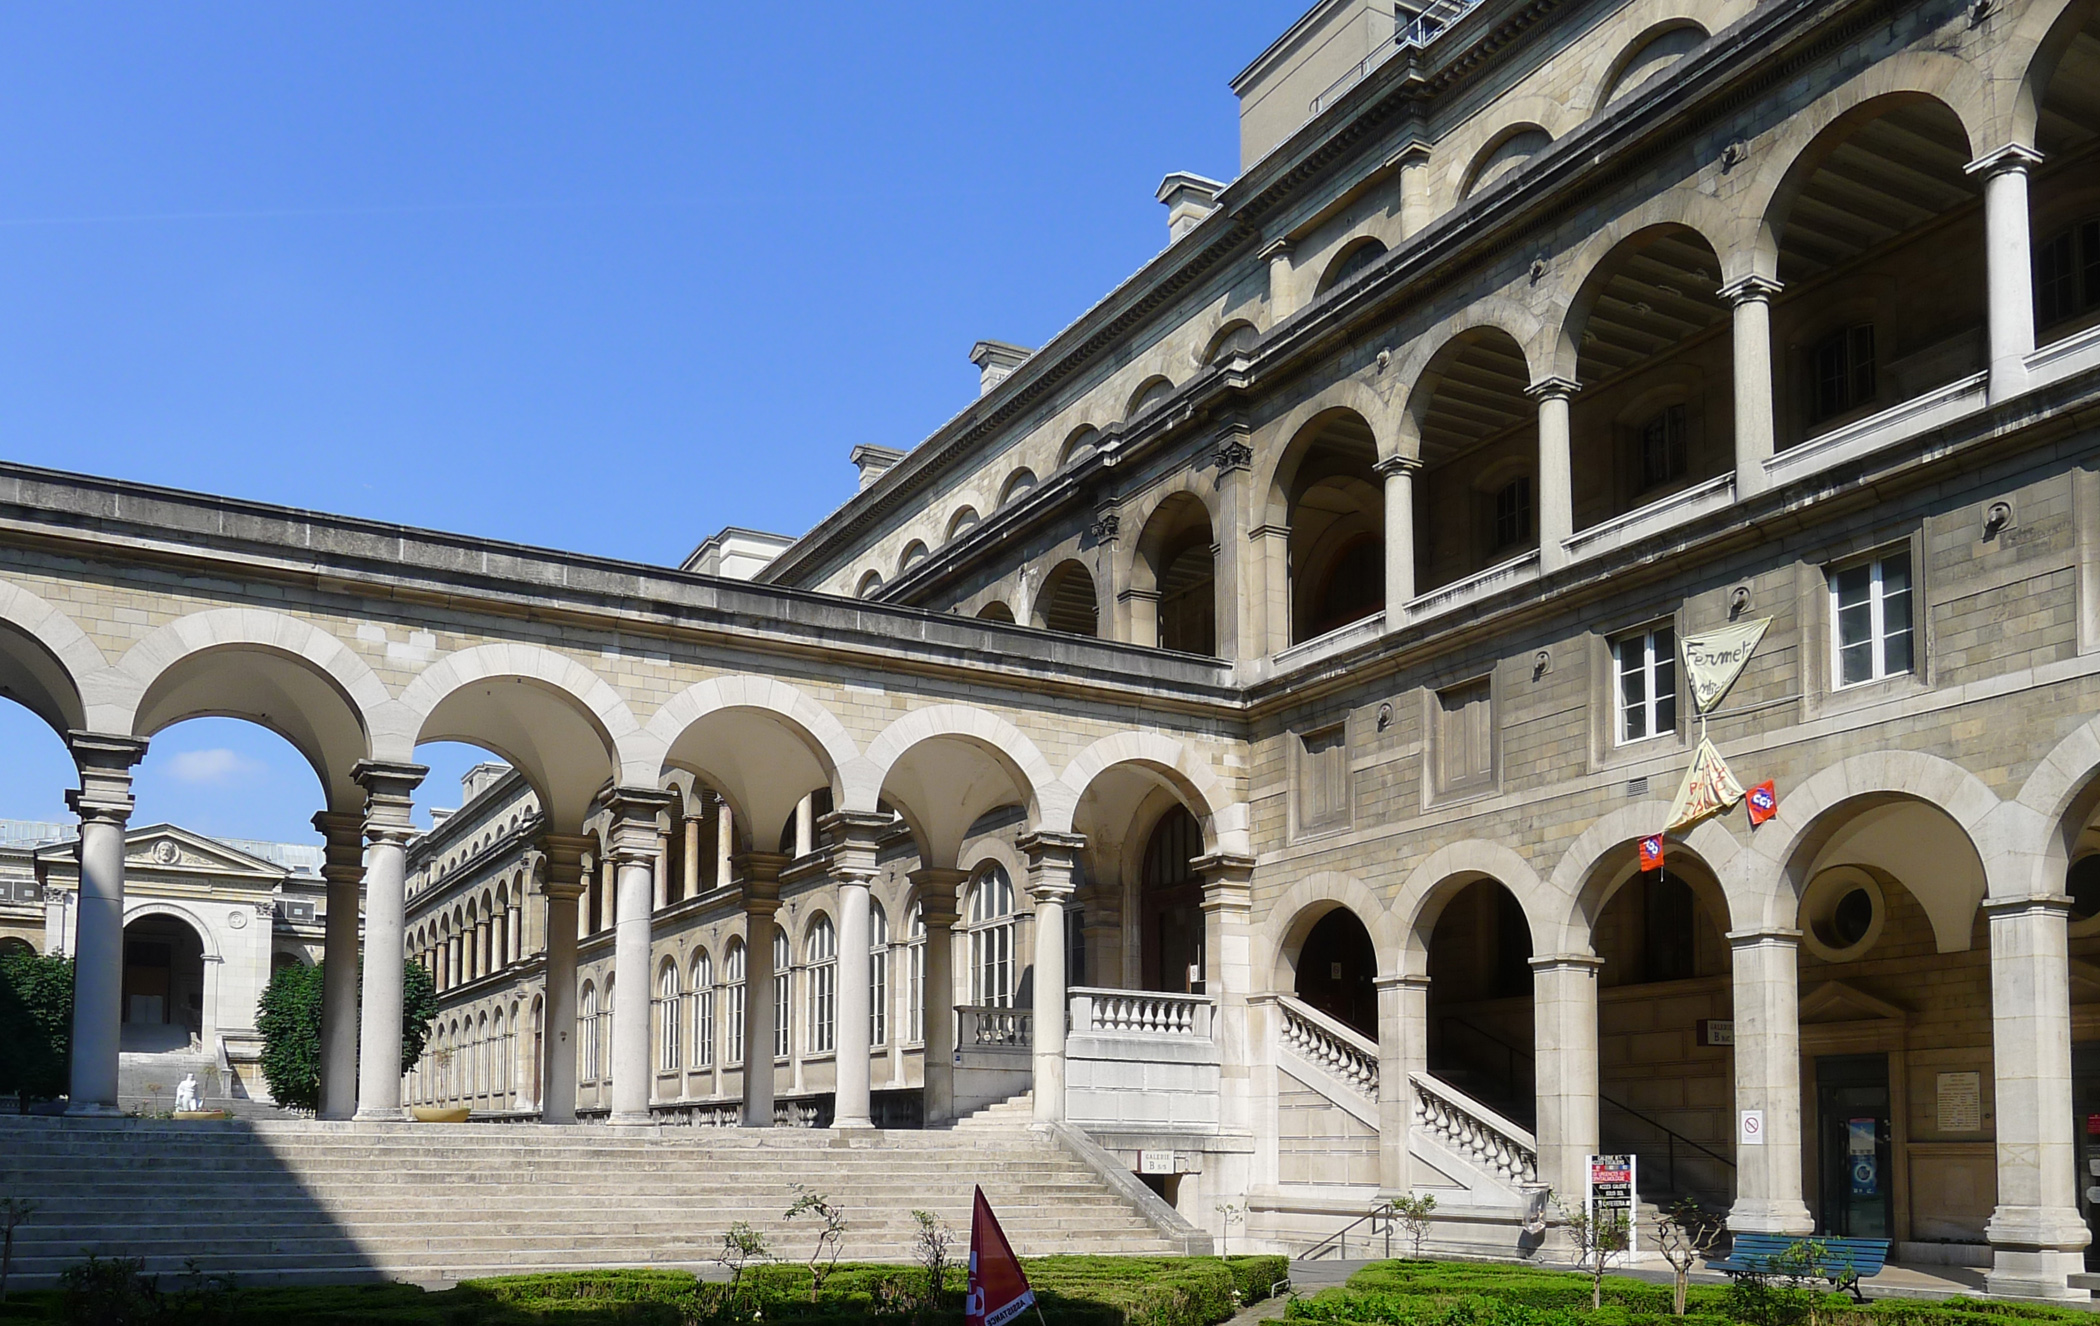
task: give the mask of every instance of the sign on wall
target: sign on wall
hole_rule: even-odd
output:
[[[1637,1158],[1629,1153],[1588,1156],[1586,1192],[1586,1210],[1593,1222],[1608,1220],[1615,1213],[1626,1232],[1625,1251],[1629,1254],[1636,1252],[1635,1185]]]
[[[1976,1071],[1941,1073],[1937,1075],[1937,1120],[1939,1129],[1944,1132],[1967,1132],[1980,1131],[1982,1127],[1980,1073]]]
[[[1750,1109],[1740,1111],[1739,1120],[1739,1146],[1763,1145],[1765,1141],[1765,1114],[1763,1110]]]

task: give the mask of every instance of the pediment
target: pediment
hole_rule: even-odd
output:
[[[1806,1024],[1882,1021],[1904,1023],[1908,1017],[1908,1010],[1869,994],[1843,981],[1825,981],[1800,999],[1798,1022]]]
[[[126,836],[126,872],[167,872],[253,878],[274,881],[288,874],[282,867],[217,841],[165,823],[129,832]]]

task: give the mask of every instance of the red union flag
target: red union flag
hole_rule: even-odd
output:
[[[1777,814],[1776,786],[1774,780],[1766,780],[1749,790],[1747,798],[1749,820],[1753,827],[1761,825]]]
[[[1035,1298],[1022,1269],[994,1215],[980,1185],[975,1189],[969,1262],[968,1295],[965,1308],[966,1326],[1003,1326],[1035,1304]]]
[[[1664,861],[1664,837],[1661,833],[1643,837],[1638,841],[1639,857],[1639,868],[1644,872],[1662,868]]]

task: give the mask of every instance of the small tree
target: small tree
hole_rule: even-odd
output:
[[[953,1237],[943,1222],[931,1212],[915,1209],[911,1213],[917,1226],[916,1243],[916,1257],[928,1275],[924,1305],[928,1310],[937,1311],[940,1305]]]
[[[1657,1241],[1662,1254],[1673,1270],[1673,1313],[1680,1317],[1685,1315],[1688,1296],[1689,1274],[1716,1244],[1725,1228],[1723,1218],[1688,1199],[1681,1199],[1670,1207],[1657,1222]]]
[[[290,1108],[317,1110],[320,1102],[321,1037],[324,999],[325,963],[309,967],[293,964],[280,968],[272,976],[258,1004],[257,1028],[264,1042],[259,1064],[276,1102]],[[438,1010],[433,978],[419,963],[404,963],[401,1055],[404,1074],[420,1059]]]
[[[0,1304],[7,1301],[13,1246],[16,1231],[37,1209],[36,1203],[25,1198],[11,1197],[0,1198]]]
[[[1628,1251],[1631,1229],[1625,1212],[1615,1207],[1591,1209],[1587,1206],[1572,1209],[1554,1197],[1554,1203],[1578,1248],[1578,1265],[1588,1265],[1592,1274],[1592,1309],[1601,1308],[1602,1282],[1609,1267]]]
[[[74,964],[70,957],[19,951],[0,955],[0,1096],[14,1096],[21,1112],[26,1113],[31,1102],[62,1097],[69,1087]]]
[[[811,1302],[817,1301],[824,1283],[840,1256],[847,1223],[842,1208],[830,1202],[824,1194],[810,1191],[800,1182],[793,1184],[798,1196],[785,1213],[785,1219],[792,1221],[804,1216],[813,1216],[821,1223],[808,1262],[812,1275]]]
[[[1411,1194],[1393,1198],[1390,1204],[1392,1213],[1410,1238],[1413,1256],[1417,1259],[1421,1258],[1423,1241],[1431,1226],[1432,1215],[1437,1206],[1437,1199],[1433,1193]]]
[[[763,1262],[771,1259],[772,1255],[763,1232],[743,1220],[732,1224],[723,1236],[721,1253],[714,1259],[731,1273],[729,1297],[732,1304],[740,1300],[742,1277],[748,1265],[754,1262]]]
[[[1221,1251],[1223,1255],[1230,1255],[1230,1244],[1231,1230],[1235,1225],[1244,1224],[1247,1216],[1247,1208],[1242,1205],[1226,1202],[1214,1204],[1214,1211],[1219,1215],[1223,1231],[1223,1244]]]

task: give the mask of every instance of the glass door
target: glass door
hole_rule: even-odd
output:
[[[1892,1228],[1891,1112],[1886,1054],[1819,1056],[1816,1061],[1819,1199],[1822,1233],[1833,1236],[1887,1238]]]

